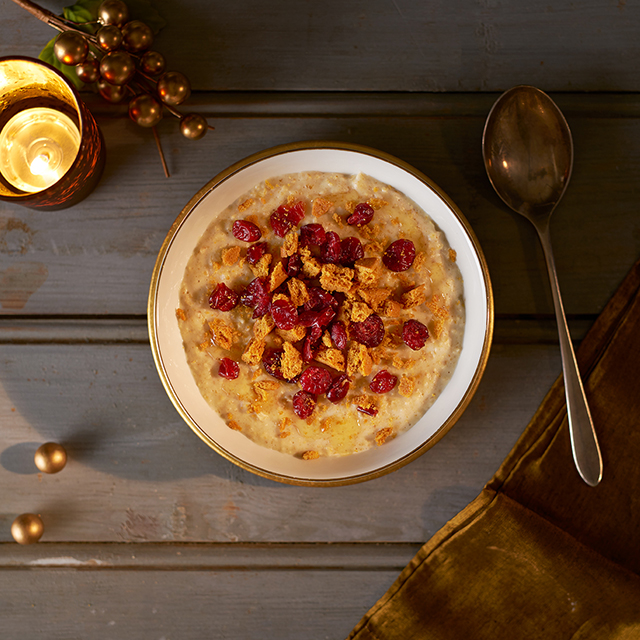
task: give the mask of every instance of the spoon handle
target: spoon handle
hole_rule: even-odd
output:
[[[558,329],[570,435],[572,451],[577,470],[584,481],[591,486],[596,486],[602,479],[603,464],[601,455],[570,336],[559,288],[548,226],[542,228],[536,227],[542,246],[548,270]]]

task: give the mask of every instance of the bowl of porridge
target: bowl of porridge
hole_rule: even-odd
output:
[[[428,450],[454,425],[471,400],[485,368],[492,340],[493,300],[487,266],[473,230],[452,201],[424,175],[403,161],[373,149],[353,145],[314,142],[283,145],[251,156],[217,175],[190,200],[173,224],[158,255],[150,287],[148,319],[153,356],[164,388],[183,419],[204,442],[230,461],[261,476],[290,484],[332,486],[364,481],[395,470]]]

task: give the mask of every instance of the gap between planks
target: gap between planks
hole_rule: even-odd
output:
[[[134,544],[128,543],[42,543],[26,546],[6,542],[0,544],[0,570],[7,569],[43,570],[52,569],[110,570],[249,571],[278,571],[301,570],[328,571],[401,571],[420,549],[420,543],[331,543],[225,544],[195,543],[191,544],[159,543]]]
[[[359,92],[287,92],[267,91],[247,92],[232,91],[228,92],[203,92],[193,93],[190,99],[190,110],[206,117],[299,117],[321,116],[342,117],[367,116],[414,117],[418,116],[439,117],[476,117],[485,118],[500,93]],[[565,115],[572,117],[597,118],[640,118],[640,95],[635,93],[554,93],[550,94]],[[127,106],[109,104],[94,94],[82,95],[95,117],[128,117]]]
[[[36,318],[32,317],[6,316],[0,318],[0,344],[137,344],[148,344],[149,340],[146,317],[137,316],[127,317],[104,317],[98,318],[77,316]],[[551,316],[498,316],[495,323],[494,344],[557,344],[558,340],[555,318]],[[573,340],[578,341],[582,340],[595,319],[595,314],[567,318]]]

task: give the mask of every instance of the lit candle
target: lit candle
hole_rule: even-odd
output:
[[[69,169],[77,156],[81,140],[81,134],[72,119],[58,110],[46,107],[24,109],[12,117],[0,131],[0,170],[6,181],[23,192],[32,193],[41,191],[56,183]]]

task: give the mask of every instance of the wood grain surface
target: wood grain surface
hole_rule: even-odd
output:
[[[172,178],[165,179],[151,133],[128,121],[126,105],[110,105],[91,93],[82,94],[104,132],[108,155],[105,173],[96,191],[78,206],[51,214],[0,203],[0,637],[61,639],[343,638],[391,584],[419,547],[480,492],[520,435],[561,368],[555,322],[542,254],[532,226],[505,207],[491,189],[482,164],[481,139],[485,119],[498,94],[516,84],[533,84],[550,93],[567,117],[575,142],[574,173],[551,226],[560,283],[574,341],[579,342],[640,253],[639,179],[640,171],[640,5],[624,0],[570,2],[473,0],[257,1],[154,0],[153,5],[168,22],[155,43],[173,68],[187,74],[194,88],[188,110],[204,115],[215,129],[197,143],[182,138],[175,119],[167,116],[158,128]],[[191,432],[170,403],[155,372],[146,329],[147,294],[156,256],[170,225],[195,192],[230,164],[273,145],[304,140],[342,141],[371,146],[401,158],[426,174],[456,202],[477,234],[489,264],[497,316],[494,344],[484,378],[468,410],[443,440],[413,463],[387,476],[358,485],[325,489],[281,485],[252,475],[215,454]],[[9,0],[0,0],[0,56],[36,55],[56,33]],[[10,523],[20,512],[40,512],[46,526],[42,543],[24,548],[11,541]],[[33,463],[34,450],[47,439],[64,443],[70,462],[59,475],[39,474]],[[44,0],[40,4],[58,14],[67,3]]]

